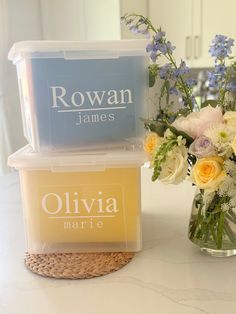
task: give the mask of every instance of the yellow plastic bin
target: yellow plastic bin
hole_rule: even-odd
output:
[[[84,252],[135,252],[141,250],[141,235],[140,212],[141,206],[140,183],[140,168],[146,159],[142,151],[122,151],[112,150],[104,152],[88,153],[79,155],[75,153],[59,154],[54,153],[44,154],[33,152],[29,144],[9,157],[9,165],[19,169],[23,204],[26,238],[26,251],[34,254]]]

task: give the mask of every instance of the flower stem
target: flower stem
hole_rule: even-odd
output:
[[[180,81],[179,83],[183,90],[187,100],[188,100],[188,103],[190,111],[193,111],[192,101],[191,100],[191,96],[189,94],[188,89],[187,89],[182,76],[180,75],[178,80]],[[173,65],[175,68],[176,69],[178,68],[175,60],[172,55],[168,52],[168,57],[166,57]]]
[[[225,78],[224,82],[221,82],[221,85],[219,89],[219,96],[218,101],[221,105],[223,109],[224,108],[224,104],[225,98],[227,92],[227,88],[226,87],[228,83],[230,80],[230,68],[228,68],[226,72]]]
[[[225,220],[224,224],[224,228],[225,232],[227,235],[229,239],[232,243],[236,243],[236,237],[231,228],[230,227],[229,223]]]
[[[218,223],[217,234],[217,248],[220,249],[222,248],[223,235],[224,225],[225,214],[226,213],[222,212],[221,211]]]
[[[214,241],[217,245],[217,237],[215,233],[215,231],[212,224],[210,224],[209,227],[210,230]]]

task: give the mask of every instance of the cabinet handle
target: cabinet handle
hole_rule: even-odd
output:
[[[195,36],[194,37],[194,59],[198,59],[200,56],[200,49],[199,36],[197,35]]]
[[[188,61],[191,57],[191,38],[190,36],[186,36],[185,41],[185,50],[186,58]]]

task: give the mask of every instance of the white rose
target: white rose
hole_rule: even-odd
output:
[[[224,116],[224,120],[227,126],[231,128],[234,128],[235,130],[236,126],[236,112],[234,111],[229,111],[225,113]]]
[[[182,145],[183,146],[175,146],[171,152],[168,155],[166,160],[162,166],[162,169],[159,178],[164,184],[178,184],[184,180],[186,178],[188,169],[187,155],[187,151],[186,147]]]

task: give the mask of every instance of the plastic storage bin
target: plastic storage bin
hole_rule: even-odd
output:
[[[44,154],[33,152],[31,146],[27,145],[9,157],[9,165],[19,169],[23,204],[27,246],[26,250],[30,253],[91,252],[133,252],[141,250],[141,237],[140,214],[141,199],[140,192],[140,167],[146,159],[141,151],[115,151],[99,152],[92,154],[82,154],[78,155],[74,153]]]
[[[35,151],[51,151],[106,148],[113,146],[120,146],[139,145],[144,129],[139,117],[146,117],[147,100],[148,74],[145,53],[146,40],[122,40],[120,41],[81,42],[57,42],[43,41],[21,42],[14,44],[9,53],[9,58],[16,64],[17,70],[25,136]]]

